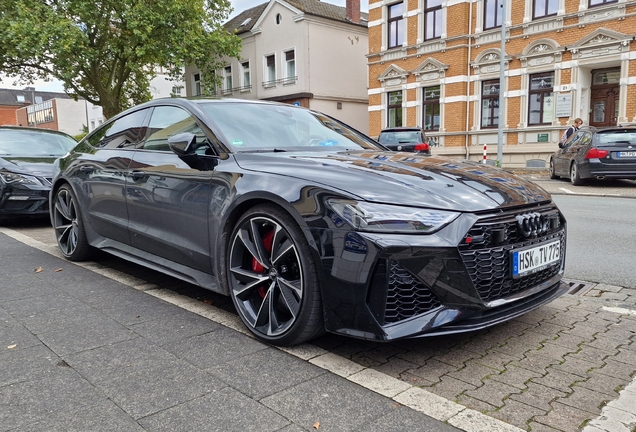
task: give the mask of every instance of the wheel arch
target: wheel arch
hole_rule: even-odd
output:
[[[298,226],[308,244],[312,254],[314,263],[320,275],[322,271],[322,263],[318,252],[316,243],[312,236],[308,225],[302,216],[293,204],[279,196],[268,192],[261,191],[247,194],[239,200],[225,213],[221,224],[222,228],[217,232],[216,241],[219,242],[220,250],[215,254],[215,260],[214,267],[218,282],[221,289],[224,294],[229,295],[229,287],[224,276],[226,270],[225,263],[230,241],[230,235],[241,216],[254,207],[261,205],[271,205],[276,207],[288,214]]]

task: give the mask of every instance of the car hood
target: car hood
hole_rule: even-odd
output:
[[[0,159],[0,168],[9,170],[13,172],[21,173],[44,177],[51,177],[53,173],[53,164],[57,157],[10,157],[6,156],[1,158]]]
[[[235,155],[237,162],[242,169],[294,177],[334,188],[366,201],[461,211],[478,211],[550,201],[550,195],[540,187],[518,176],[497,168],[474,162],[434,156],[428,156],[406,153],[366,151],[339,153],[240,153]]]

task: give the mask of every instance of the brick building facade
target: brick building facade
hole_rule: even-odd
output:
[[[382,128],[397,125],[424,127],[432,141],[434,152],[481,159],[484,145],[489,145],[488,159],[497,159],[498,123],[503,122],[503,166],[541,166],[546,163],[565,127],[579,116],[585,123],[598,126],[636,124],[636,46],[634,34],[636,23],[636,1],[610,0],[508,0],[503,17],[501,0],[412,0],[394,1],[380,0],[369,4],[369,128],[371,136],[377,136]],[[505,29],[504,81],[500,83],[502,21]],[[499,110],[499,91],[504,93],[504,106]]]

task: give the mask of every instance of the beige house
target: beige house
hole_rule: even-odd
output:
[[[242,51],[239,59],[228,57],[226,65],[219,73],[222,78],[221,88],[217,89],[217,95],[225,97],[277,101],[299,105],[326,113],[348,124],[365,133],[369,131],[368,110],[367,67],[368,38],[367,33],[367,14],[361,14],[359,0],[347,0],[347,8],[316,0],[271,0],[266,3],[244,11],[227,23],[225,27],[234,31],[242,40]],[[202,94],[200,71],[195,67],[187,67],[185,73],[187,97]]]

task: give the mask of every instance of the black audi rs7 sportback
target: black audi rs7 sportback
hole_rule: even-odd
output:
[[[93,250],[99,249],[231,297],[242,321],[259,339],[278,345],[299,344],[327,332],[380,341],[472,331],[504,322],[549,302],[569,289],[561,280],[564,270],[567,222],[547,192],[536,185],[503,170],[468,161],[404,152],[391,152],[373,140],[333,118],[308,109],[282,104],[245,100],[172,98],[154,100],[130,109],[113,118],[84,138],[70,154],[57,160],[51,193],[51,218],[59,247],[69,260],[87,260]]]

